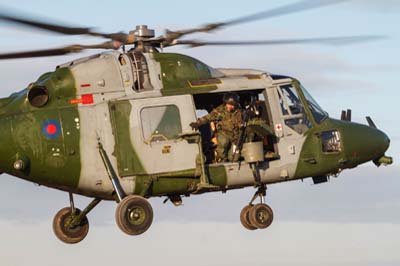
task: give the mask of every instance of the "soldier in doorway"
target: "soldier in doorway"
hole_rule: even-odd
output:
[[[189,125],[194,129],[198,129],[202,125],[212,122],[214,122],[216,126],[216,132],[215,132],[217,140],[216,157],[216,162],[224,162],[228,161],[228,155],[232,155],[228,152],[231,150],[232,146],[236,144],[239,136],[240,127],[242,123],[242,113],[239,102],[239,96],[234,93],[228,93],[223,96],[223,104],[217,107],[213,110],[207,115],[200,118],[195,122],[193,122]]]

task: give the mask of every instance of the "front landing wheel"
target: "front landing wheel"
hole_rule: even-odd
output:
[[[72,212],[70,207],[65,207],[58,212],[55,216],[53,220],[53,230],[57,238],[63,242],[69,244],[74,244],[79,242],[83,240],[87,236],[89,229],[89,224],[88,220],[86,216],[83,217],[78,225],[74,226],[69,226],[74,218],[82,212],[78,209],[75,209],[75,213]]]
[[[251,230],[256,230],[257,228],[250,223],[249,216],[250,209],[254,206],[250,205],[246,205],[242,210],[240,214],[240,220],[242,224],[246,229]]]
[[[273,213],[272,209],[266,204],[260,203],[251,207],[249,211],[249,220],[251,225],[254,226],[259,229],[263,229],[269,227],[271,224],[273,220]]]
[[[117,224],[120,229],[125,233],[129,235],[138,235],[143,233],[148,230],[152,223],[153,219],[153,211],[151,206],[149,202],[144,198],[140,196],[135,195],[131,195],[126,197],[118,204],[115,215]]]

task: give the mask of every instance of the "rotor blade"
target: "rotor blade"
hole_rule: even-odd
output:
[[[222,28],[221,27],[244,23],[263,19],[267,19],[288,14],[317,8],[342,2],[348,1],[350,0],[304,0],[291,4],[277,8],[233,19],[224,22],[214,23],[210,23],[196,28],[173,31],[168,31],[163,35],[149,40],[147,41],[154,42],[160,42],[163,47],[169,46],[178,39],[185,35],[201,32],[208,32]]]
[[[28,19],[24,19],[19,17],[9,15],[2,13],[0,13],[0,20],[4,20],[6,21],[33,27],[41,29],[59,33],[70,35],[74,35],[89,34],[91,33],[90,28],[80,28],[70,27],[54,24],[47,23]]]
[[[87,49],[117,49],[120,47],[120,43],[115,41],[110,41],[101,44],[93,45],[72,45],[58,48],[41,50],[32,51],[18,52],[14,53],[0,54],[0,60],[6,59],[29,58],[36,57],[51,56],[66,55],[64,54],[75,53],[80,52]]]
[[[319,38],[297,39],[268,40],[242,41],[207,41],[185,40],[176,40],[170,45],[189,45],[193,47],[203,46],[208,45],[218,46],[231,45],[274,45],[297,44],[311,44],[334,45],[346,45],[355,43],[373,41],[382,39],[386,38],[383,36],[349,36],[345,37],[331,37]]]
[[[304,1],[299,1],[295,3],[273,9],[253,14],[238,18],[222,23],[224,26],[237,24],[249,22],[263,19],[267,19],[284,15],[290,14],[322,7],[348,1],[349,0],[302,0]]]
[[[368,123],[368,124],[371,128],[375,128],[376,129],[377,128],[375,124],[371,118],[372,117],[367,116],[366,119]]]
[[[131,38],[132,38],[131,34],[128,34],[121,32],[109,34],[96,32],[91,30],[91,28],[79,27],[72,27],[41,21],[31,19],[27,19],[20,17],[6,14],[0,11],[0,20],[2,20],[14,23],[32,27],[53,32],[69,35],[87,35],[107,38],[125,43],[132,41]]]

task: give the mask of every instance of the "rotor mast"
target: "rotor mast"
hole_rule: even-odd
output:
[[[155,32],[153,29],[149,29],[147,25],[137,25],[135,30],[129,32],[129,35],[133,34],[136,38],[136,42],[134,47],[133,49],[134,51],[145,52],[152,52],[157,51],[154,46],[151,42],[144,41],[155,37]]]

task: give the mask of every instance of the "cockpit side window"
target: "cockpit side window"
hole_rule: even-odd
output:
[[[284,118],[285,124],[291,128],[295,131],[300,134],[304,134],[311,126],[311,124],[308,118],[304,107],[298,94],[296,90],[292,84],[280,86],[280,90],[278,90],[279,100],[281,106],[282,114]]]
[[[296,91],[292,86],[286,86],[282,87],[282,93],[285,99],[286,99],[286,104],[287,102],[291,114],[293,115],[303,113],[304,109],[304,108]]]
[[[301,88],[301,89],[307,102],[307,104],[314,118],[315,122],[319,124],[320,123],[326,118],[328,117],[328,115],[319,105],[308,92],[302,85]]]

